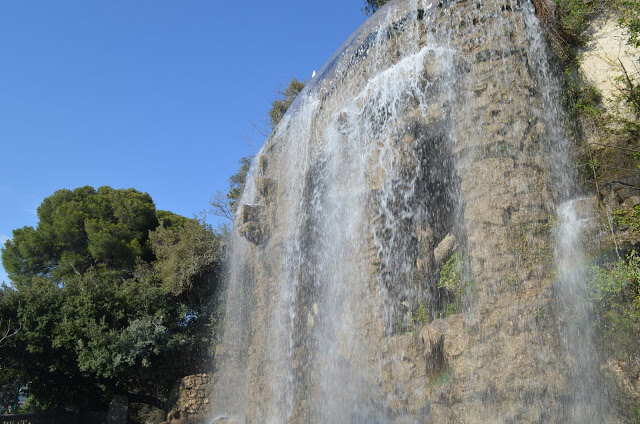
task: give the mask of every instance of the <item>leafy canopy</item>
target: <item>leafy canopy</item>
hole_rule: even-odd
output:
[[[44,200],[38,209],[39,225],[17,229],[2,250],[2,260],[15,287],[0,287],[0,322],[11,322],[21,330],[3,342],[0,369],[12,378],[0,380],[0,393],[8,400],[17,387],[27,384],[38,408],[48,410],[75,407],[83,409],[103,408],[114,393],[132,393],[153,398],[160,404],[167,400],[168,392],[177,379],[190,373],[206,371],[211,347],[216,336],[213,332],[219,315],[212,300],[217,290],[222,258],[221,238],[205,223],[156,209],[150,195],[132,189],[124,190],[101,187],[96,190],[89,186],[71,190],[60,190]]]
[[[269,114],[272,128],[275,128],[278,124],[299,93],[301,92],[305,85],[305,82],[297,80],[294,76],[284,91],[278,91],[278,97],[273,102]]]
[[[150,195],[132,190],[116,190],[109,187],[100,187],[97,191],[88,186],[72,190],[60,190],[44,200],[37,210],[39,221],[37,227],[24,227],[13,231],[13,238],[6,242],[2,255],[2,262],[11,281],[18,283],[27,283],[37,276],[49,278],[57,282],[63,282],[69,275],[79,275],[91,268],[115,270],[130,274],[133,270],[137,258],[150,259],[151,253],[148,243],[148,232],[158,226],[155,208]]]

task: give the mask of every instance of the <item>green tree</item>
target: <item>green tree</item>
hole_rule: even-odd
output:
[[[115,393],[128,394],[131,398],[161,407],[175,381],[186,374],[203,371],[208,362],[211,342],[215,337],[212,330],[218,316],[212,301],[221,269],[222,247],[219,236],[205,223],[156,209],[150,196],[132,189],[118,190],[107,187],[82,187],[75,190],[60,190],[44,200],[38,209],[39,222],[36,228],[26,227],[16,230],[2,250],[2,260],[15,287],[0,288],[0,321],[16,323],[20,331],[5,340],[0,357],[0,368],[13,376],[10,382],[1,382],[8,393],[15,389],[15,383],[28,384],[37,408],[52,410],[72,406],[86,410],[103,408]]]
[[[363,8],[363,13],[367,15],[371,15],[374,13],[381,7],[389,1],[390,0],[366,0],[365,6]]]
[[[62,282],[66,276],[85,272],[91,267],[115,270],[128,274],[132,272],[137,258],[151,259],[151,252],[148,246],[148,231],[158,225],[155,208],[150,195],[132,189],[124,190],[115,190],[109,187],[100,187],[97,191],[88,186],[72,190],[60,190],[44,200],[37,210],[39,221],[36,228],[30,227],[14,230],[13,237],[6,243],[2,253],[2,262],[11,281],[26,283],[38,275]]]
[[[276,127],[292,103],[305,86],[305,82],[297,80],[294,76],[284,91],[278,91],[278,97],[273,102],[269,114],[272,128]]]
[[[0,343],[0,358],[6,355],[4,345],[8,343],[11,338],[16,336],[19,332],[20,328],[16,326],[17,321],[15,300],[16,298],[6,285],[0,288],[0,315],[2,319],[0,323],[0,336],[3,340]],[[0,359],[0,413],[10,413],[14,411],[18,401],[18,392],[22,383],[13,370],[4,366]]]

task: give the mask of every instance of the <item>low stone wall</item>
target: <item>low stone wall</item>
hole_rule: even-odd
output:
[[[80,413],[68,412],[69,413],[51,414],[26,414],[4,415],[0,415],[0,424],[101,424],[105,423],[105,412]]]

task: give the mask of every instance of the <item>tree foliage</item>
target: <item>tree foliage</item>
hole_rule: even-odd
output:
[[[607,331],[624,335],[621,339],[628,339],[628,334],[640,335],[640,258],[634,250],[625,258],[607,266],[592,266],[590,284],[593,289],[592,294],[599,311],[602,323]]]
[[[305,82],[297,80],[294,76],[284,91],[278,91],[278,97],[273,102],[269,114],[272,128],[276,127],[292,103],[305,86]]]
[[[164,288],[166,292],[179,296],[188,294],[205,295],[206,293],[193,292],[198,289],[208,288],[205,280],[208,276],[208,270],[217,267],[222,253],[222,247],[220,239],[208,225],[188,219],[181,227],[167,227],[161,226],[149,234],[153,251],[156,257],[154,267],[160,280],[165,284]]]
[[[97,191],[90,187],[82,187],[75,190],[60,190],[44,200],[37,210],[39,221],[37,227],[24,227],[13,231],[13,238],[6,242],[2,255],[2,261],[11,281],[18,283],[26,283],[37,276],[50,278],[54,281],[63,281],[66,276],[82,274],[92,267],[100,269],[116,269],[125,273],[132,273],[137,258],[151,259],[148,243],[148,231],[158,225],[154,204],[150,195],[132,190],[115,190],[109,187],[100,187]]]
[[[212,329],[218,317],[213,301],[221,266],[222,245],[219,237],[207,223],[156,210],[150,195],[132,189],[116,190],[109,187],[82,187],[75,190],[60,190],[44,200],[38,209],[39,225],[17,229],[2,250],[3,263],[14,286],[0,288],[0,321],[15,323],[21,330],[5,341],[0,358],[0,369],[13,377],[7,382],[1,381],[2,387],[28,385],[37,406],[45,411],[72,406],[83,409],[103,408],[114,393],[131,393],[151,396],[162,402],[177,379],[189,373],[203,371],[214,335]]]
[[[636,0],[618,0],[618,8],[620,12],[619,24],[627,29],[629,34],[628,44],[637,48],[640,47],[640,3]]]

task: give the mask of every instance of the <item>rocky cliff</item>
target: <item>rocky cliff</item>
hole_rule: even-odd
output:
[[[409,0],[392,2],[355,33],[301,95],[262,150],[252,168],[237,219],[224,340],[216,354],[219,367],[213,396],[214,420],[233,419],[245,423],[409,422],[456,423],[617,423],[625,420],[611,405],[614,390],[605,377],[591,327],[582,271],[585,226],[597,217],[598,201],[580,195],[559,102],[560,86],[551,69],[546,43],[531,4],[514,1],[467,1],[447,2]]]

